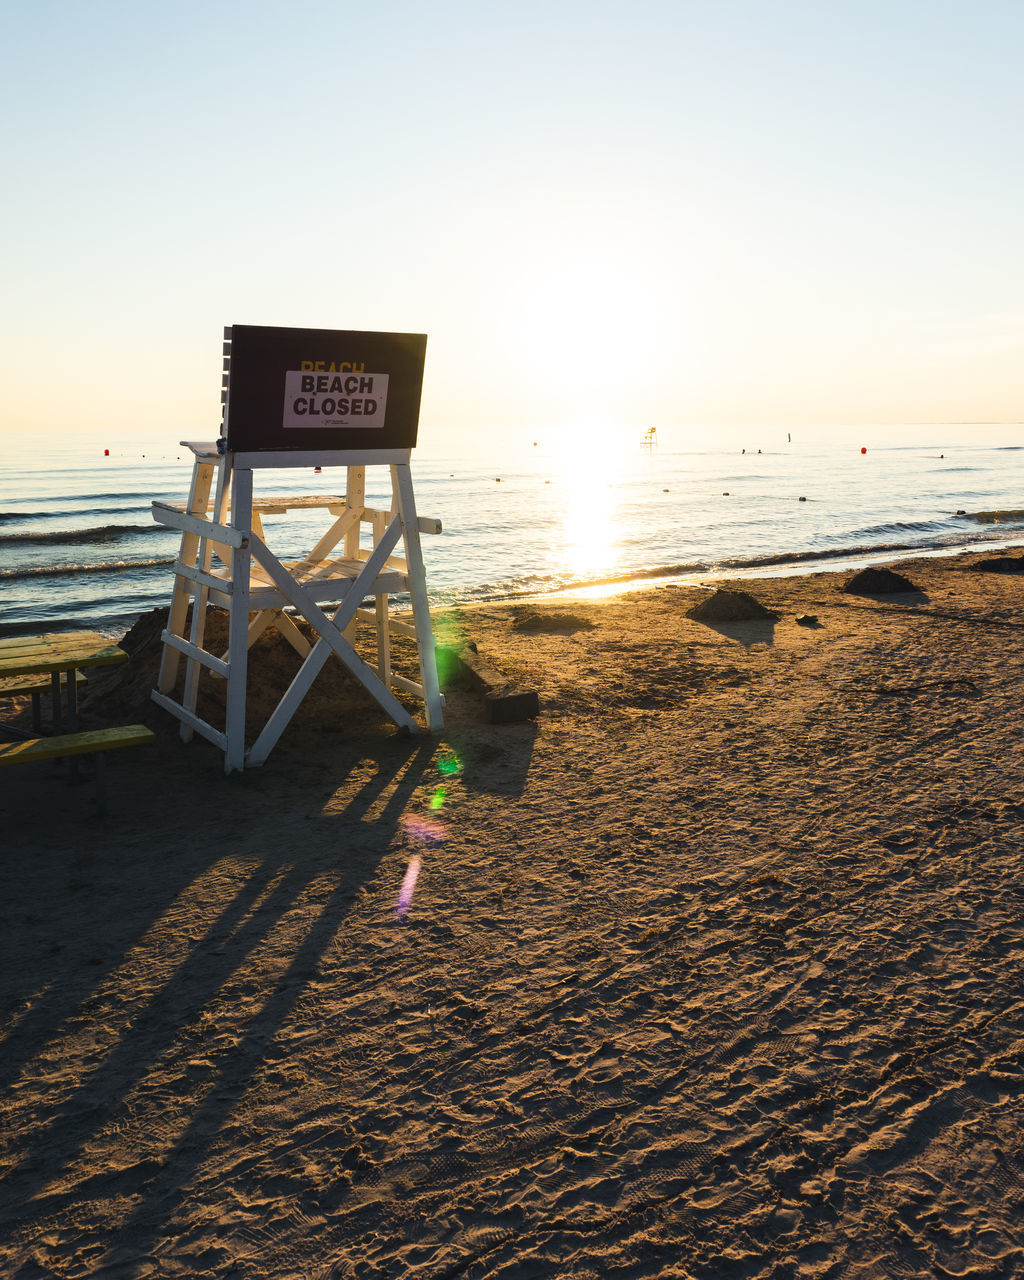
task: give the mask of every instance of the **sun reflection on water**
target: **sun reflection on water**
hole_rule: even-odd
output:
[[[561,523],[562,543],[551,548],[552,558],[557,560],[556,569],[572,581],[584,581],[597,575],[614,572],[619,563],[622,537],[619,480],[622,474],[625,447],[621,432],[592,426],[583,426],[564,442],[558,458],[560,472],[557,489],[554,485],[553,501],[562,503],[561,509],[551,513]]]

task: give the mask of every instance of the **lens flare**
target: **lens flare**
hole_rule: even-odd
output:
[[[430,799],[429,803],[431,810],[438,810],[442,808],[444,804],[446,794],[443,787],[437,787]]]
[[[413,896],[421,865],[421,858],[415,854],[410,860],[401,885],[395,907],[395,911],[399,918],[404,918],[412,904]]]
[[[428,819],[407,815],[402,820],[402,829],[407,838],[418,840],[427,844],[438,844],[445,840],[447,833],[443,825]]]
[[[461,771],[462,767],[462,763],[458,756],[454,753],[450,753],[438,759],[436,766],[439,772],[444,775],[449,776]]]

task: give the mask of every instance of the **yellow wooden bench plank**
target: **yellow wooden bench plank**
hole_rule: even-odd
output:
[[[151,743],[155,738],[153,731],[142,725],[136,724],[9,743],[0,743],[0,767],[41,760],[98,752]]]
[[[0,653],[15,651],[26,648],[37,648],[57,639],[60,635],[70,633],[45,633],[44,634],[17,636],[10,636],[0,639]]]
[[[113,644],[91,653],[87,656],[73,649],[62,651],[58,648],[44,654],[36,651],[15,655],[0,654],[0,677],[15,676],[31,673],[41,674],[81,667],[112,665],[128,662],[129,654]]]
[[[7,657],[20,655],[26,652],[62,651],[69,648],[100,648],[111,642],[95,632],[58,632],[35,635],[6,637],[0,640],[0,656]]]
[[[7,697],[20,696],[35,693],[49,693],[52,687],[51,677],[47,676],[41,679],[30,676],[0,680],[0,697]],[[76,684],[79,688],[87,683],[87,678],[82,671],[76,671]],[[66,688],[67,675],[63,670],[60,674],[60,680],[62,689]]]

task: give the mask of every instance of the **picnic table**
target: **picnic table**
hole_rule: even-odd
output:
[[[0,680],[6,681],[0,690],[6,696],[18,693],[32,693],[34,728],[39,731],[39,694],[45,690],[48,676],[52,694],[54,729],[59,733],[63,727],[61,687],[63,682],[67,696],[67,724],[72,733],[78,729],[77,695],[80,671],[85,668],[120,664],[128,661],[129,655],[108,639],[92,631],[77,631],[0,639]],[[11,737],[29,737],[24,732],[5,725],[4,729]],[[11,676],[24,678],[6,683]]]
[[[153,742],[154,733],[143,725],[121,726],[85,732],[79,732],[77,692],[82,669],[127,663],[129,654],[97,633],[85,631],[7,638],[0,641],[0,695],[31,693],[33,700],[33,725],[36,735],[42,735],[39,699],[48,682],[52,691],[53,735],[35,737],[12,725],[0,725],[9,742],[0,744],[0,767],[40,760],[71,758],[72,778],[77,777],[77,756],[84,754],[95,754],[97,805],[102,814],[106,805],[104,751]],[[62,687],[67,696],[67,733],[63,733]]]

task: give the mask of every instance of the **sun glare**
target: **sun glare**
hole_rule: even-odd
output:
[[[557,453],[560,473],[559,481],[563,537],[562,546],[551,550],[564,561],[560,568],[576,581],[615,571],[620,534],[618,523],[619,498],[616,483],[621,468],[626,432],[606,424],[587,422],[560,437]]]
[[[553,407],[552,418],[574,423],[605,424],[628,419],[649,366],[664,341],[658,296],[639,271],[603,260],[582,258],[557,264],[524,285],[512,320],[521,349],[537,385]]]

